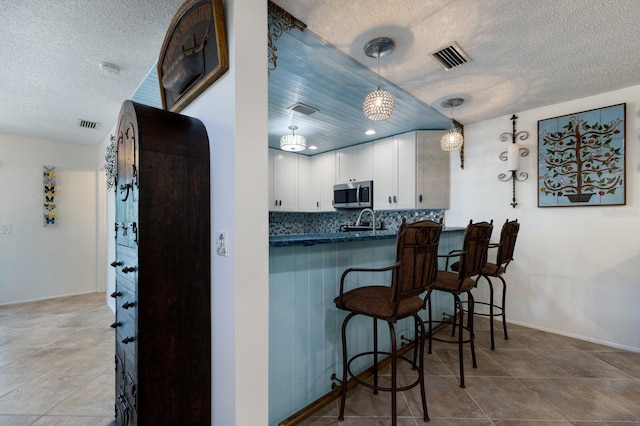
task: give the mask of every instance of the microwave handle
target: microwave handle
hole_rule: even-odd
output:
[[[357,188],[356,197],[356,201],[358,204],[359,206],[360,202],[360,197],[361,185],[358,185]]]

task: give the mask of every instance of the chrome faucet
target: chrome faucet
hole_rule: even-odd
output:
[[[364,208],[359,214],[355,224],[355,226],[360,226],[361,224],[361,220],[362,216],[365,212],[369,212],[372,218],[372,229],[374,233],[376,229],[376,221],[375,212],[370,208]]]

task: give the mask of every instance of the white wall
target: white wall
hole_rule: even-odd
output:
[[[636,308],[640,295],[640,201],[637,195],[640,182],[639,113],[640,85],[631,88],[528,111],[518,112],[517,129],[529,132],[529,139],[520,143],[531,150],[529,157],[521,159],[521,169],[530,173],[529,181],[516,183],[517,208],[511,208],[512,184],[500,182],[497,177],[499,173],[506,172],[506,163],[497,158],[508,146],[498,138],[501,134],[512,130],[510,115],[465,126],[465,167],[462,171],[457,153],[452,156],[451,207],[446,216],[447,225],[466,225],[471,218],[475,221],[494,219],[493,240],[497,241],[502,223],[507,219],[518,219],[521,224],[514,261],[508,268],[507,314],[508,321],[629,350],[640,351],[640,310]],[[626,119],[626,184],[627,206],[537,208],[537,122],[541,119],[627,102]]]
[[[181,113],[198,118],[205,124],[209,136],[211,152],[211,168],[212,232],[226,231],[229,239],[229,257],[217,256],[212,246],[212,289],[213,425],[263,425],[268,423],[268,220],[267,201],[268,187],[267,96],[268,86],[266,68],[267,55],[266,44],[267,2],[258,0],[238,2],[230,0],[224,2],[230,61],[230,70]]]
[[[0,304],[5,304],[98,291],[97,270],[97,228],[96,224],[97,196],[96,148],[84,145],[60,143],[11,135],[0,134],[0,225],[11,225],[11,234],[0,233]],[[56,190],[57,212],[57,227],[43,227],[43,165],[55,166],[57,174]]]
[[[100,144],[97,148],[98,182],[98,204],[97,208],[98,244],[97,250],[98,262],[98,286],[100,290],[106,292],[106,300],[111,309],[115,312],[115,299],[109,296],[115,291],[115,269],[109,265],[115,260],[115,188],[107,191],[106,187],[105,158],[107,148],[111,143],[110,136],[115,134],[116,130],[115,125],[111,131]]]

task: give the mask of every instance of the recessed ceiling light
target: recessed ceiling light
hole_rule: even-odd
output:
[[[313,150],[319,149],[316,147],[318,146],[312,145],[308,147],[308,149]]]
[[[365,135],[372,135],[376,134],[376,131],[372,129],[370,129],[365,131]]]

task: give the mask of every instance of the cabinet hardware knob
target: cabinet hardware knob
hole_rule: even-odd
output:
[[[388,198],[388,202],[391,203],[392,203],[392,198],[390,195]]]
[[[135,306],[135,302],[125,302],[122,306],[123,309],[128,309]]]
[[[114,267],[121,266],[122,264],[122,262],[120,261],[115,261],[111,263],[110,266]]]
[[[121,340],[121,341],[123,344],[127,344],[134,341],[135,340],[134,337],[128,336]]]
[[[117,291],[113,292],[110,296],[110,297],[115,298],[119,297],[123,294],[121,292]]]
[[[393,202],[396,203],[397,202],[397,198],[394,194],[393,198]]]
[[[126,274],[130,272],[134,272],[136,271],[136,267],[124,267],[122,270],[122,272]]]
[[[122,325],[122,323],[120,322],[115,322],[111,324],[110,327],[115,329],[116,328]]]
[[[419,202],[422,202],[423,201],[423,197],[421,193],[419,196]]]

